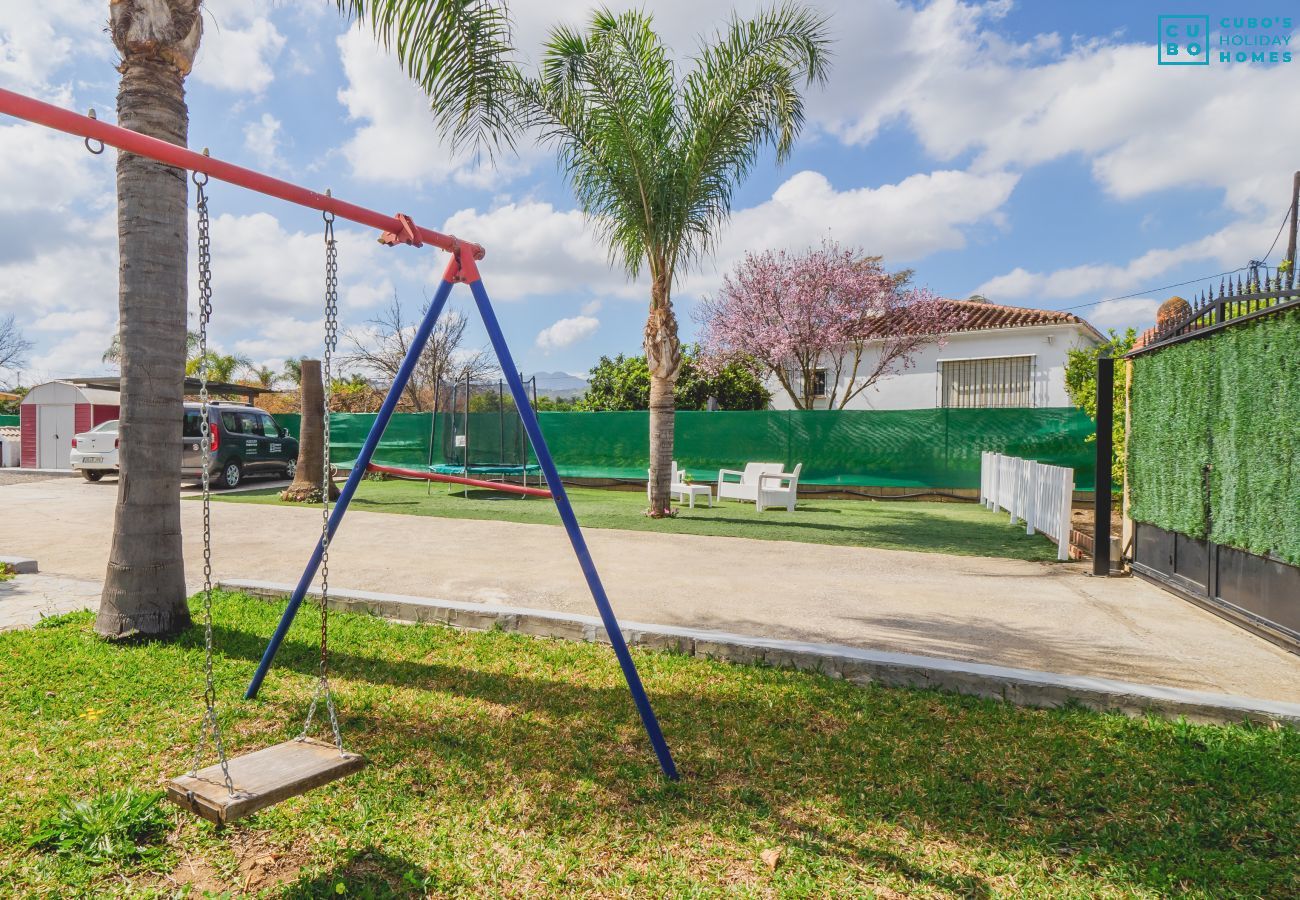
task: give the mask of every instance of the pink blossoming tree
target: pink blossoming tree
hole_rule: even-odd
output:
[[[753,358],[777,379],[798,409],[812,409],[822,395],[818,393],[818,369],[825,372],[823,388],[827,408],[841,409],[881,378],[914,365],[916,353],[954,327],[960,314],[925,289],[907,289],[910,273],[887,273],[878,257],[868,257],[830,242],[803,254],[770,251],[749,255],[725,280],[720,291],[701,305],[699,314],[705,363],[715,367],[737,358]]]

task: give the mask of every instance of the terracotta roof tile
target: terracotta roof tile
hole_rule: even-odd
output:
[[[1072,313],[1061,311],[1026,308],[962,300],[945,300],[939,302],[952,308],[959,318],[959,323],[952,331],[967,331],[1060,324],[1079,324],[1092,329],[1088,323]]]
[[[963,300],[939,299],[933,302],[946,306],[953,314],[955,325],[944,333],[952,333],[1034,326],[1075,324],[1082,326],[1099,340],[1103,339],[1100,333],[1087,321],[1069,312],[1018,307]],[[902,328],[916,327],[908,321],[905,308],[895,316],[879,320],[872,330],[877,333],[892,331],[898,327],[892,322],[902,322]]]

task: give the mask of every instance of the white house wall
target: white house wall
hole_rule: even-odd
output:
[[[1097,345],[1097,339],[1083,326],[1069,325],[1031,326],[957,333],[948,337],[943,345],[929,345],[915,355],[913,366],[884,377],[852,399],[845,409],[900,409],[933,408],[940,405],[940,363],[946,360],[1033,355],[1033,404],[1037,407],[1071,406],[1066,390],[1064,376],[1068,350]],[[795,408],[791,398],[774,378],[768,378],[767,388],[772,392],[771,408],[781,410]],[[873,368],[872,350],[868,349],[860,370],[868,372]],[[827,369],[827,379],[833,378],[834,366],[826,358],[822,364]],[[847,384],[846,372],[837,392],[837,406]],[[818,400],[817,408],[826,408],[827,400]]]

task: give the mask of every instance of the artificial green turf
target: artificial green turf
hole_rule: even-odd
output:
[[[991,512],[976,503],[802,499],[792,514],[783,508],[757,512],[753,504],[725,501],[711,508],[698,503],[694,509],[678,504],[676,518],[652,519],[644,515],[646,500],[643,492],[571,487],[567,490],[583,527],[722,536],[1046,561],[1056,560],[1056,547],[1041,535],[1026,536],[1024,525],[1011,525],[1006,514]],[[543,498],[517,499],[485,490],[472,489],[467,497],[446,491],[446,485],[428,485],[406,481],[366,479],[360,486],[350,508],[376,512],[559,525],[559,515],[551,501]],[[216,500],[240,503],[279,504],[279,489],[213,495]]]
[[[662,780],[609,648],[494,632],[473,634],[344,614],[330,617],[344,737],[372,760],[365,772],[246,819],[222,833],[169,807],[174,829],[153,862],[100,864],[28,847],[31,836],[62,799],[133,786],[150,790],[188,766],[198,714],[203,637],[197,625],[174,642],[111,646],[93,636],[91,614],[74,614],[37,629],[0,634],[0,779],[6,803],[0,822],[0,883],[6,896],[173,893],[186,887],[277,896],[713,896],[1273,896],[1299,895],[1300,732],[1283,728],[1194,726],[1070,710],[1038,711],[930,692],[857,686],[815,674],[718,663],[678,655],[633,651],[684,777],[678,784]],[[256,703],[237,699],[277,618],[278,605],[221,595],[216,605],[217,673],[230,746],[238,753],[295,735],[304,713],[316,662],[316,612],[300,614]],[[780,848],[774,871],[760,854]]]

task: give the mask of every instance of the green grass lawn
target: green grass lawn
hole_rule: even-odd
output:
[[[676,505],[678,516],[670,519],[652,519],[642,514],[647,506],[644,492],[572,487],[568,490],[580,523],[585,527],[736,537],[1047,561],[1056,560],[1056,547],[1042,535],[1026,536],[1024,526],[1011,526],[1005,513],[992,513],[976,503],[801,499],[793,513],[778,508],[757,513],[753,504],[727,501],[713,507]],[[559,516],[550,500],[539,498],[517,499],[485,490],[471,489],[468,497],[446,491],[446,486],[395,480],[364,480],[352,503],[352,509],[401,514],[559,525]],[[225,502],[279,504],[278,489],[212,495]]]
[[[363,773],[218,830],[169,807],[142,849],[146,861],[94,863],[83,853],[31,848],[31,839],[62,799],[131,786],[150,792],[187,767],[200,708],[203,631],[195,627],[175,642],[109,646],[93,636],[91,614],[75,614],[27,631],[0,634],[0,783],[6,803],[0,822],[0,883],[4,896],[219,893],[277,896],[1017,896],[1295,896],[1299,893],[1300,732],[1288,729],[1194,726],[1097,714],[1080,709],[1037,711],[933,692],[859,687],[815,674],[718,663],[665,653],[633,651],[684,776],[675,785],[661,779],[609,648],[494,632],[475,634],[342,614],[331,617],[344,735],[372,763]],[[277,605],[223,595],[216,605],[217,674],[232,750],[245,751],[286,739],[301,727],[315,663],[315,612],[300,614],[257,703],[237,699],[276,620]],[[762,856],[779,849],[774,869]]]

